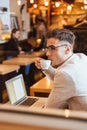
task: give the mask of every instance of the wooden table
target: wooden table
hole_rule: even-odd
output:
[[[40,96],[39,93],[40,95],[40,93],[44,93],[42,94],[45,95],[45,93],[49,94],[53,86],[53,84],[51,80],[50,80],[46,77],[43,78],[39,81],[30,87],[30,96],[35,96]],[[36,92],[37,94],[38,92],[38,95],[37,95],[36,94]]]
[[[31,58],[34,57],[32,58],[36,57],[40,57],[44,56],[46,52],[41,50],[41,51],[34,52],[30,53],[20,54],[17,56],[20,57]]]
[[[44,109],[40,109],[35,107],[31,109],[30,109],[27,107],[20,106],[22,107],[16,106],[16,107],[9,105],[0,105],[0,130],[87,130],[87,112],[85,111],[78,111],[63,109],[55,109],[51,108],[51,109],[46,108]]]
[[[3,92],[5,89],[5,81],[9,79],[10,78],[11,78],[16,75],[17,75],[18,69],[19,71],[20,66],[16,65],[8,65],[0,64],[0,102],[3,102]]]
[[[29,86],[30,86],[31,78],[30,78],[31,76],[30,75],[31,72],[29,73],[29,75],[27,75],[25,70],[27,65],[30,65],[33,64],[37,58],[37,57],[33,57],[33,58],[16,57],[16,58],[12,58],[13,59],[5,60],[5,61],[3,61],[3,64],[6,64],[9,65],[10,64],[10,65],[20,65],[20,70],[19,71],[20,74],[23,74],[24,80],[26,84],[27,93],[29,95]],[[32,79],[33,79],[33,76],[32,76]],[[33,71],[32,73],[34,73]],[[35,70],[34,70],[35,71]],[[33,74],[34,75],[34,74]],[[29,79],[29,80],[28,80]]]
[[[21,57],[15,57],[17,58],[13,58],[8,60],[3,61],[3,65],[4,64],[10,65],[8,64],[12,65],[16,65],[25,66],[30,64],[34,62],[35,62],[35,61],[37,57],[30,58],[28,57],[29,58]]]
[[[3,75],[11,72],[16,70],[17,72],[19,70],[20,66],[16,65],[8,65],[0,64],[0,75]]]
[[[15,108],[14,106],[22,108],[21,107],[27,108],[27,110],[31,110],[36,109],[34,110],[39,109],[43,109],[47,101],[47,98],[45,97],[37,97],[33,96],[29,96],[27,97],[37,98],[39,99],[30,106],[16,105],[18,104],[15,105],[11,104],[10,101],[7,102],[2,105],[6,107],[5,108],[8,106]]]
[[[3,65],[4,64],[10,65],[8,64],[13,65],[20,65],[20,73],[22,73],[25,79],[26,76],[25,67],[30,64],[34,63],[36,59],[36,57],[31,58],[17,57],[15,58],[14,58],[7,60],[3,61]]]

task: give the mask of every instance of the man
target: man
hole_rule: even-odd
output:
[[[73,50],[75,39],[74,33],[69,30],[65,29],[55,29],[53,30],[48,32],[47,37],[47,50],[46,55],[51,62],[52,66],[48,66],[50,67],[46,70],[44,70],[41,68],[40,59],[41,61],[40,57],[35,63],[35,66],[36,64],[37,68],[42,69],[45,75],[46,74],[53,82],[53,88],[48,98],[45,108],[62,108],[60,109],[68,108],[72,110],[87,110],[87,59],[86,55],[79,53],[75,54],[74,55]],[[55,67],[52,67],[53,66]]]

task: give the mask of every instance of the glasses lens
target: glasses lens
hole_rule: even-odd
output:
[[[55,49],[57,47],[53,46],[48,46],[50,47],[46,47],[46,50],[50,50],[50,51]]]
[[[68,45],[64,44],[63,45],[55,46],[51,45],[51,46],[46,47],[46,51],[47,50],[51,51],[54,50],[59,47],[66,46]]]

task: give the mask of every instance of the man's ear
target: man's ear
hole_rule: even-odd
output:
[[[67,45],[65,48],[65,54],[67,54],[72,50],[72,46],[71,45]]]

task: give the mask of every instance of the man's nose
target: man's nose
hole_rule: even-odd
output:
[[[49,50],[47,50],[46,55],[47,56],[51,55],[50,54]]]

